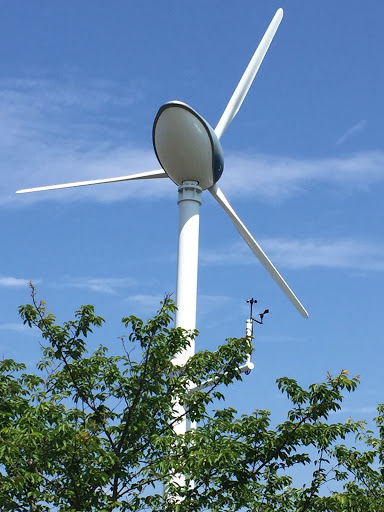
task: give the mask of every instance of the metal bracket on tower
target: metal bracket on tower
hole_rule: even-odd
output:
[[[182,185],[179,186],[178,191],[178,205],[183,201],[197,201],[201,206],[202,202],[201,198],[202,192],[202,188],[199,186],[197,181],[183,181]]]
[[[246,338],[253,338],[253,323],[256,322],[262,325],[264,315],[270,311],[266,310],[259,315],[260,320],[254,319],[252,309],[254,304],[258,302],[253,298],[246,301],[250,304],[250,318],[246,322]],[[189,386],[188,392],[200,391],[210,386],[215,384],[215,379],[210,379],[198,385],[191,382]],[[251,354],[248,354],[246,361],[243,365],[239,366],[238,369],[239,373],[244,373],[248,376],[255,366],[251,359]]]
[[[203,382],[199,385],[197,385],[191,382],[188,387],[188,393],[190,393],[196,391],[201,391],[208,387],[213,385],[216,383],[216,379],[210,379],[208,380]],[[247,359],[246,363],[238,367],[239,374],[244,373],[249,376],[250,371],[254,369],[254,364],[250,361],[250,355]]]
[[[175,317],[175,326],[183,328],[187,330],[194,330],[196,327],[196,311],[197,289],[199,233],[199,211],[201,203],[202,190],[197,181],[186,180],[179,187],[179,195],[178,199],[179,211],[179,224],[178,247],[177,269],[176,300],[177,309]],[[194,355],[194,341],[191,339],[190,347],[186,350],[182,351],[176,358],[177,364],[183,366],[190,356]]]

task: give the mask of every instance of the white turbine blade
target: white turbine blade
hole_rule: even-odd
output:
[[[237,230],[264,267],[291,302],[303,317],[308,318],[308,313],[280,274],[251,234],[233,209],[220,188],[215,185],[209,189],[212,194],[229,216]]]
[[[69,188],[77,187],[100,184],[118,182],[134,180],[146,179],[163,178],[167,177],[167,176],[164,170],[160,169],[160,170],[149,171],[126,176],[117,177],[113,178],[99,179],[84,181],[68,183],[38,187],[18,190],[17,189],[16,193],[26,193],[43,191],[50,190]]]
[[[223,134],[239,110],[244,100],[269,47],[283,17],[283,9],[281,8],[277,10],[277,11],[245,71],[232,96],[223,114],[214,131],[219,139]]]

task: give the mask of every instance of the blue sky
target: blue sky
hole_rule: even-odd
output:
[[[214,348],[227,337],[243,335],[248,314],[247,298],[257,297],[261,311],[271,309],[263,326],[255,326],[255,371],[230,390],[228,403],[247,413],[255,408],[270,408],[278,414],[286,407],[273,381],[286,374],[306,385],[345,368],[363,379],[359,390],[345,402],[344,415],[370,419],[377,403],[384,400],[382,371],[383,351],[382,319],[384,263],[383,210],[384,175],[382,65],[384,3],[377,0],[364,4],[351,0],[240,1],[169,1],[61,2],[4,0],[0,25],[0,204],[1,226],[0,309],[0,356],[33,362],[39,354],[38,336],[21,326],[16,308],[29,300],[28,282],[31,278],[60,320],[68,319],[79,304],[92,303],[107,320],[107,326],[94,336],[93,346],[100,342],[118,350],[118,336],[125,332],[119,318],[132,313],[146,317],[152,315],[165,292],[175,292],[177,236],[177,187],[169,180],[156,180],[15,196],[16,189],[64,182],[122,175],[159,168],[152,147],[152,123],[160,105],[174,98],[188,103],[215,126],[247,64],[277,8],[284,7],[285,16],[243,106],[221,140],[226,162],[220,185],[238,213],[309,311],[310,319],[301,318],[238,236],[226,215],[207,192],[203,196],[201,217],[197,348]]]

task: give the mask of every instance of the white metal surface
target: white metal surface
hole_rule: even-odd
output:
[[[168,177],[163,169],[159,169],[125,176],[109,178],[75,182],[55,185],[51,185],[18,190],[17,189],[16,193],[26,193],[43,191],[59,189],[70,188],[92,185],[108,183],[127,181],[145,179],[164,178]]]
[[[268,272],[276,283],[298,311],[304,318],[308,318],[308,313],[280,274],[257,242],[236,213],[231,206],[224,194],[218,186],[215,185],[209,189],[211,193],[229,216],[232,222],[242,237],[263,266]]]
[[[196,181],[184,181],[178,190],[179,194],[178,200],[179,208],[179,223],[178,246],[177,273],[176,303],[177,307],[175,326],[188,330],[194,330],[196,325],[197,284],[198,264],[199,228],[199,211],[201,204],[202,189]],[[175,417],[182,418],[172,426],[174,431],[177,435],[183,435],[188,430],[197,426],[190,420],[184,408],[175,397],[174,410]],[[195,348],[195,342],[191,338],[189,347],[174,358],[172,364],[179,366],[184,366],[190,357],[194,356]],[[181,487],[185,485],[185,476],[181,474],[173,474],[172,483]]]
[[[210,379],[198,385],[191,383],[189,387],[189,393],[191,393],[195,391],[200,391],[206,389],[206,388],[214,385],[217,381],[213,379]],[[255,367],[254,363],[251,360],[249,356],[247,360],[243,365],[242,365],[238,367],[238,371],[240,374],[243,373],[247,373],[253,370]]]
[[[215,129],[215,132],[219,139],[223,134],[239,110],[244,100],[269,47],[283,17],[283,9],[279,8],[276,13],[262,39],[233,94],[224,112]]]
[[[199,220],[199,211],[201,203],[202,188],[194,181],[185,181],[179,188],[179,224],[178,247],[176,299],[177,310],[175,322],[176,327],[181,327],[188,330],[194,330],[196,326],[197,279],[198,269]],[[194,341],[191,339],[191,344],[188,350],[180,354],[173,363],[179,365],[184,365],[190,356],[194,354]]]
[[[246,337],[248,337],[252,338],[253,336],[253,320],[251,319],[247,319],[246,322]]]

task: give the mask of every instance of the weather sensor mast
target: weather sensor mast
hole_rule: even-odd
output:
[[[256,299],[252,298],[251,299],[247,299],[246,302],[250,304],[250,315],[246,322],[246,336],[249,337],[253,337],[253,328],[254,322],[258,323],[259,324],[263,324],[263,319],[265,315],[269,313],[269,309],[264,310],[264,312],[260,314],[259,315],[260,320],[253,318],[253,305],[257,303],[258,302]]]

